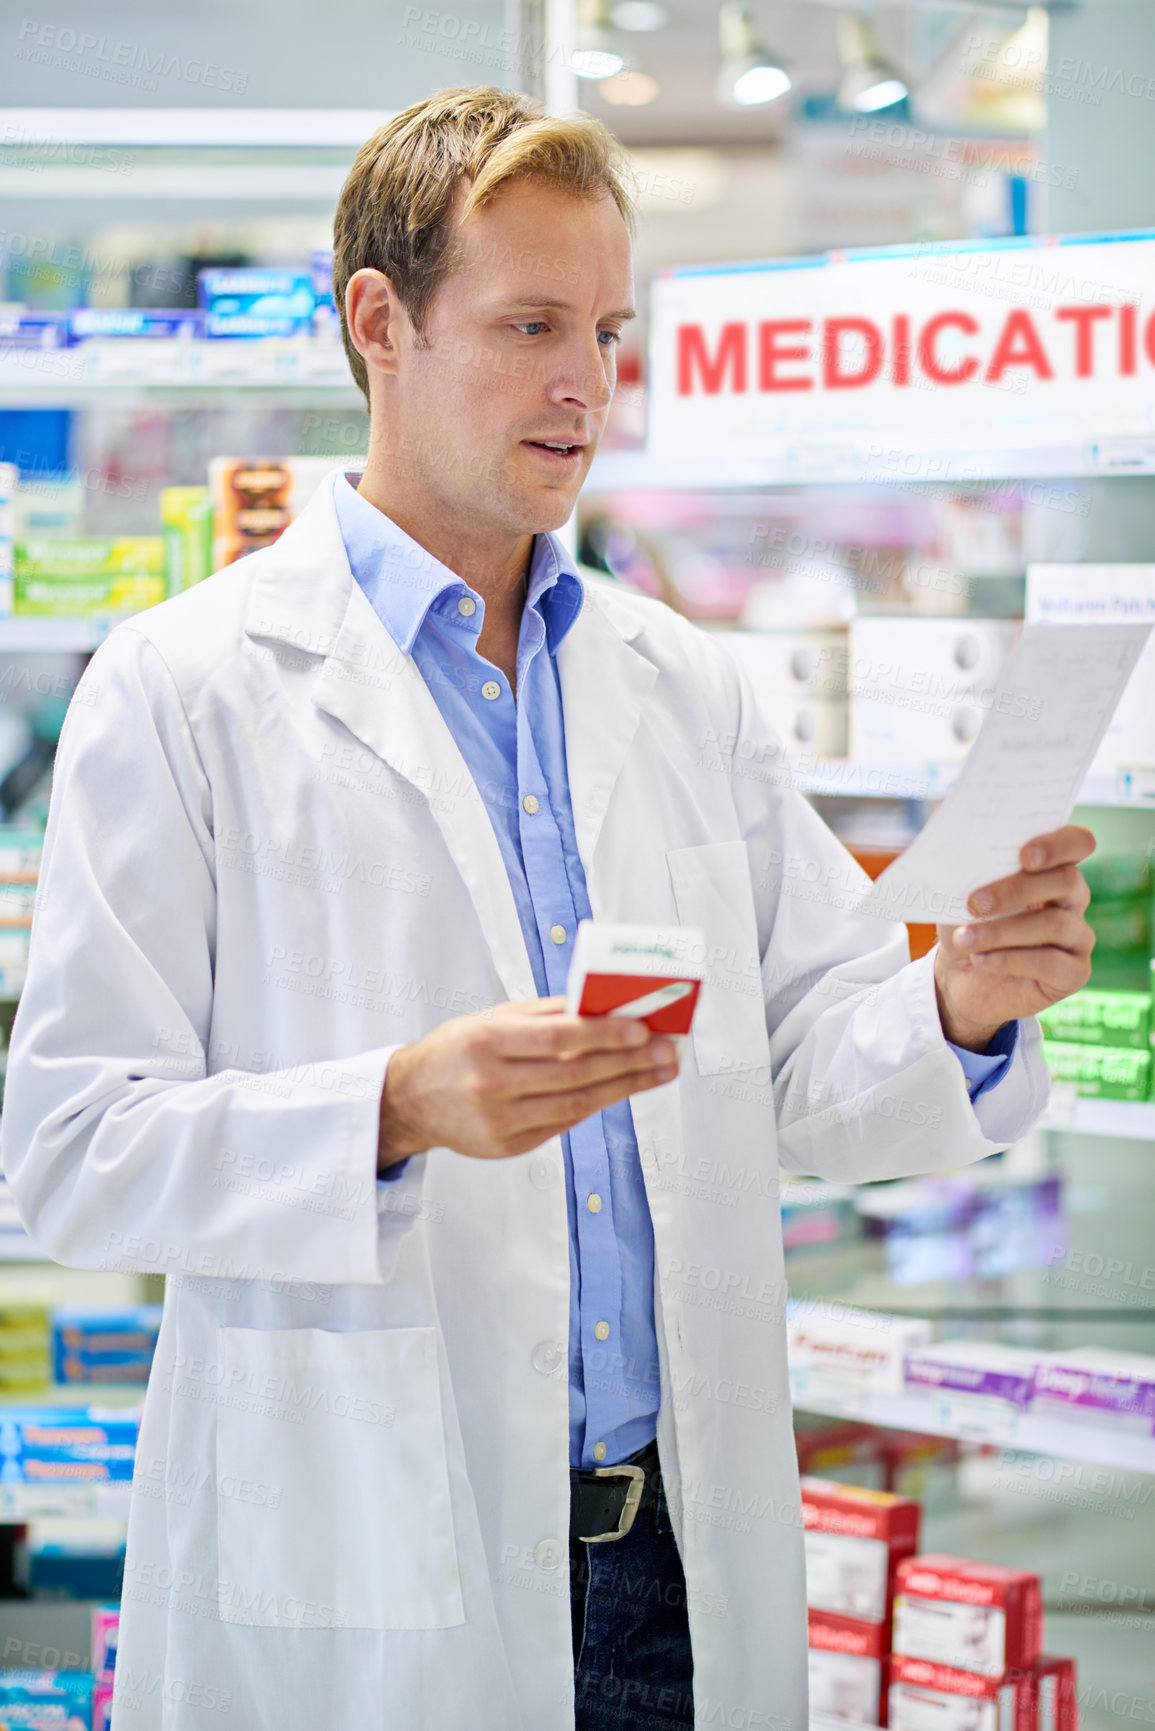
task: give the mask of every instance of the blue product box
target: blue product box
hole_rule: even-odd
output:
[[[0,1417],[0,1483],[126,1482],[131,1479],[139,1421],[134,1414],[94,1408],[17,1409],[6,1409]]]
[[[92,1719],[93,1677],[91,1673],[76,1671],[45,1671],[0,1669],[0,1724],[12,1731],[74,1731],[89,1731]]]
[[[24,309],[17,311],[0,311],[0,348],[11,347],[26,349],[57,348],[67,346],[67,314],[58,312],[45,312]]]
[[[208,338],[306,335],[311,329],[316,302],[311,271],[266,270],[254,267],[223,269],[213,267],[198,272],[198,297],[205,316],[205,333]]]
[[[53,1314],[54,1377],[57,1383],[146,1381],[156,1345],[163,1307],[156,1304],[112,1310],[58,1309]]]
[[[126,308],[75,308],[68,314],[68,336],[72,344],[95,338],[167,338],[196,339],[204,336],[204,314],[198,310],[150,310]]]

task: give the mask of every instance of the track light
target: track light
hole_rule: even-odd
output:
[[[717,99],[726,107],[741,108],[766,104],[785,94],[791,88],[792,80],[780,57],[765,48],[752,15],[734,0],[726,0],[719,10],[719,36],[723,59],[716,86]]]
[[[598,81],[614,77],[626,68],[625,58],[616,47],[611,30],[608,0],[583,0],[578,9],[577,45],[569,57],[569,68],[580,78]]]
[[[865,18],[856,13],[840,13],[838,20],[838,43],[843,72],[837,95],[838,105],[849,112],[870,113],[893,106],[908,96],[908,86],[894,66],[883,55],[872,28]]]

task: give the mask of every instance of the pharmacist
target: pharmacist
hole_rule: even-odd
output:
[[[1087,980],[1083,829],[1042,836],[974,911],[994,915],[911,965],[904,931],[844,911],[865,879],[790,783],[748,685],[711,638],[652,600],[579,576],[560,539],[605,421],[619,338],[632,311],[628,198],[609,136],[594,121],[546,119],[520,96],[447,92],[394,119],[361,150],[338,206],[335,275],[351,364],[371,407],[371,448],[361,477],[336,470],[277,544],[113,630],[81,681],[61,738],[27,986],[14,1028],[4,1128],[5,1167],[31,1234],[61,1263],[167,1276],[164,1322],[141,1429],[125,1578],[116,1731],[217,1726],[203,1690],[224,1691],[245,1731],[551,1731],[805,1724],[807,1611],[785,1348],[778,1166],[839,1181],[892,1178],[978,1161],[1028,1130],[1048,1093],[1034,1012]],[[709,940],[709,974],[685,1053],[622,1022],[580,1023],[559,1004],[577,920],[698,925]]]

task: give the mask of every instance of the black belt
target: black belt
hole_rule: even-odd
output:
[[[570,1536],[585,1542],[605,1542],[623,1537],[629,1532],[639,1508],[655,1505],[660,1493],[660,1469],[656,1439],[623,1462],[607,1467],[591,1469],[571,1468],[571,1511]]]

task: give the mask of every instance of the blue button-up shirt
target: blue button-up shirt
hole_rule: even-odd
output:
[[[410,538],[339,476],[334,494],[340,527],[353,575],[391,636],[417,663],[485,802],[507,869],[539,996],[563,994],[578,920],[591,917],[583,865],[578,852],[569,790],[561,693],[555,656],[583,605],[583,584],[559,540],[545,533],[535,537],[516,656],[517,700],[504,674],[477,652],[486,607],[482,596]],[[653,1297],[655,1245],[628,1098],[582,1121],[562,1137],[570,1235],[569,1400],[571,1465],[611,1464],[640,1449],[654,1437],[660,1395]],[[984,1056],[958,1050],[973,1098],[1001,1078],[1014,1051],[1017,1024],[1009,1024],[1000,1045]]]

